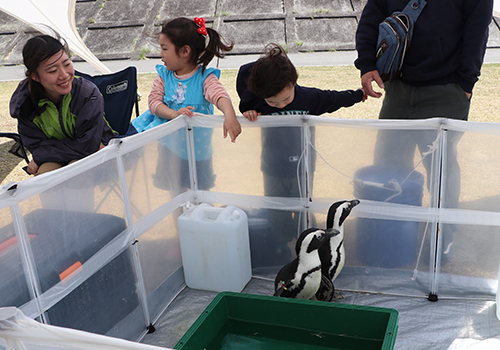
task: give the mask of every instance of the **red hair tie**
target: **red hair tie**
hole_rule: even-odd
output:
[[[196,17],[195,16],[194,21],[200,28],[197,29],[197,31],[200,35],[201,34],[206,37],[208,35],[205,24],[205,21],[203,17]]]

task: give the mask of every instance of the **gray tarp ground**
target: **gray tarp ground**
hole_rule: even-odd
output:
[[[437,302],[431,302],[424,298],[362,293],[356,292],[343,292],[344,298],[337,302],[351,304],[393,308],[399,311],[399,328],[395,348],[399,350],[414,350],[447,349],[451,350],[468,349],[486,350],[491,349],[500,349],[500,322],[496,317],[496,306],[493,300],[449,299],[442,298]],[[173,347],[207,306],[217,293],[185,288],[156,323],[156,332],[146,335],[142,342],[148,344],[169,347]],[[269,280],[257,279],[253,278],[242,292],[246,293],[264,295],[272,295],[273,289],[273,283]]]

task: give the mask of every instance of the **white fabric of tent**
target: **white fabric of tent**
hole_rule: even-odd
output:
[[[5,308],[0,308],[0,345],[2,345],[8,350],[25,350],[45,348],[50,349],[54,348],[61,349],[86,350],[90,349],[97,350],[115,350],[119,349],[128,350],[165,350],[166,348],[142,344],[121,339],[94,334],[71,329],[47,325],[42,324],[26,316],[18,309],[14,307],[7,307]]]
[[[52,34],[47,26],[58,32],[68,43],[71,50],[96,68],[103,74],[111,73],[111,70],[98,59],[86,46],[77,31],[75,21],[75,8],[76,0],[0,0],[0,10],[1,10],[44,33]]]
[[[240,208],[292,212],[316,220],[319,227],[324,227],[326,210],[335,201],[353,197],[353,187],[358,185],[357,171],[373,165],[374,144],[380,131],[388,130],[412,139],[433,135],[432,152],[425,154],[435,163],[427,175],[419,154],[415,151],[415,169],[408,169],[409,174],[419,172],[429,186],[419,185],[425,196],[421,204],[390,202],[358,193],[361,204],[354,209],[345,227],[346,265],[335,282],[335,287],[347,295],[339,302],[396,308],[401,314],[395,349],[465,349],[473,343],[498,345],[500,326],[496,317],[497,274],[500,263],[500,184],[497,178],[499,160],[500,124],[464,122],[436,118],[414,121],[347,120],[312,116],[263,117],[253,124],[240,117],[244,132],[234,145],[222,139],[222,116],[181,117],[140,134],[114,141],[104,149],[69,166],[25,181],[0,187],[0,287],[1,301],[15,300],[2,306],[15,305],[27,316],[50,324],[87,330],[107,319],[114,323],[98,330],[100,334],[173,347],[204,308],[191,308],[212,298],[215,293],[186,288],[176,222],[180,206],[186,202],[236,206]],[[264,197],[261,166],[261,128],[291,127],[300,132],[299,144],[314,144],[314,148],[304,147],[304,160],[317,156],[313,187],[300,198]],[[197,186],[193,126],[214,129],[212,141],[215,186],[209,190],[199,190]],[[462,187],[460,203],[455,207],[438,206],[436,200],[452,176],[443,166],[443,159],[454,135],[461,135],[458,159],[461,167]],[[176,140],[180,132],[187,140],[177,146],[188,151],[190,189],[186,190],[175,178],[181,167],[172,166],[165,172],[157,167],[165,160],[158,151],[167,142]],[[266,254],[252,258],[254,281],[263,281],[263,286],[245,292],[272,295],[272,280],[280,266],[266,264]],[[441,264],[440,237],[438,226],[456,225],[454,254],[446,264]],[[81,260],[81,266],[66,278],[51,275],[46,266],[67,258]],[[358,224],[368,221],[372,227],[381,227],[375,233],[376,241],[366,247],[367,233]],[[114,228],[112,239],[96,241],[107,229],[96,221],[110,218]],[[296,179],[303,185],[313,169],[305,162]],[[429,292],[436,293],[440,300],[433,304],[426,299]],[[97,275],[112,282],[105,286],[92,280]],[[388,240],[385,235],[391,226],[398,228]],[[370,191],[378,185],[366,181],[364,190]],[[167,185],[155,183],[159,174],[167,181]],[[146,336],[150,323],[158,330]],[[67,307],[76,309],[59,319]],[[315,141],[311,140],[310,127],[315,129]],[[398,250],[386,251],[394,242]],[[413,194],[402,192],[402,199]],[[382,263],[370,259],[386,258]],[[78,298],[82,291],[87,298]],[[303,221],[296,231],[304,228]]]
[[[499,17],[500,15],[500,1],[496,0],[494,1],[494,5],[493,9],[494,13],[493,13],[495,17]]]

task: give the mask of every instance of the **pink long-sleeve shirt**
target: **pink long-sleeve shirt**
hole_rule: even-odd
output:
[[[207,77],[204,82],[204,96],[210,103],[218,107],[217,102],[218,104],[219,99],[224,97],[230,99],[229,95],[215,74],[211,73]],[[148,97],[148,105],[151,112],[156,115],[156,111],[159,105],[163,104],[165,92],[163,79],[158,75],[153,82],[153,86],[151,92]],[[180,76],[174,73],[175,77],[182,80],[187,79],[196,73],[197,69],[202,69],[199,65],[196,69],[189,73]]]

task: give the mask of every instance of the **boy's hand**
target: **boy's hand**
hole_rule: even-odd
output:
[[[229,133],[232,142],[234,143],[237,137],[241,132],[241,126],[236,117],[234,118],[227,118],[227,116],[224,120],[223,127],[224,137],[225,139]]]
[[[244,112],[243,111],[243,116],[247,119],[252,122],[256,121],[258,117],[259,116],[262,114],[254,110],[249,110]]]
[[[359,89],[363,91],[363,97],[361,102],[365,102],[367,100],[368,96],[366,92],[363,88]]]

